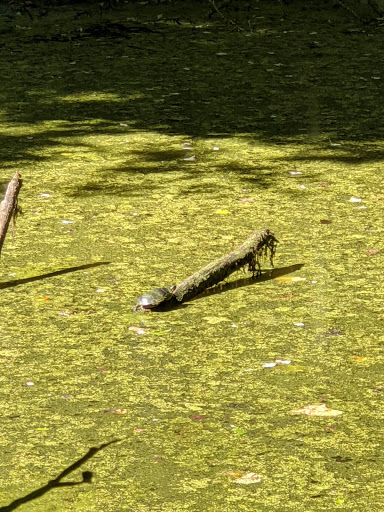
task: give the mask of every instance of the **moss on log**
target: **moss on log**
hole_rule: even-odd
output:
[[[261,273],[261,261],[263,257],[269,257],[271,265],[273,266],[273,258],[275,253],[277,241],[273,233],[267,229],[254,231],[237,249],[215,261],[210,263],[177,285],[174,294],[174,298],[180,303],[187,301],[198,295],[207,289],[217,284],[242,267],[246,266],[251,273],[256,277]]]

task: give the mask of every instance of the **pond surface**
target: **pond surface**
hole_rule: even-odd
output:
[[[383,195],[383,27],[361,25],[341,9],[318,10],[307,2],[288,6],[284,17],[279,2],[259,2],[247,17],[225,11],[224,15],[246,30],[230,30],[203,2],[198,9],[191,4],[149,5],[144,2],[105,10],[81,5],[51,9],[44,15],[12,12],[12,6],[2,6],[2,73],[0,151],[2,188],[17,170],[24,181],[19,200],[24,214],[18,217],[13,239],[9,232],[2,252],[0,292],[0,399],[1,407],[0,510],[14,510],[5,506],[45,486],[94,447],[119,439],[98,452],[62,481],[80,481],[82,471],[93,472],[92,484],[57,488],[19,507],[21,511],[134,512],[295,510],[299,511],[384,509],[383,445],[384,391]],[[274,271],[266,261],[259,281],[240,271],[213,291],[174,310],[141,314],[131,312],[138,296],[154,287],[171,286],[239,245],[256,229],[269,228],[279,240]],[[311,404],[324,407],[293,414]]]

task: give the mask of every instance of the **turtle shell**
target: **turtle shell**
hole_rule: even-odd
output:
[[[173,295],[173,291],[175,290],[176,286],[174,285],[170,287],[157,288],[150,291],[144,294],[138,298],[134,311],[140,310],[145,310],[154,308],[160,305],[161,303],[171,299]]]

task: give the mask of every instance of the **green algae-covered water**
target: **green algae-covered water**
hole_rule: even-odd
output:
[[[3,189],[16,170],[22,173],[21,208],[13,239],[10,231],[2,251],[0,293],[0,445],[0,510],[13,510],[11,503],[44,487],[94,447],[119,439],[100,450],[61,482],[79,482],[83,471],[93,472],[92,484],[54,488],[19,506],[21,511],[64,512],[280,511],[379,510],[384,509],[383,446],[384,343],[382,278],[384,187],[382,182],[383,140],[383,27],[362,25],[345,11],[297,2],[287,7],[285,17],[278,2],[256,2],[249,13],[223,12],[247,30],[231,30],[205,4],[179,3],[158,6],[142,2],[107,9],[81,4],[28,13],[2,5],[1,178]],[[217,289],[174,310],[135,315],[132,310],[138,296],[151,288],[175,284],[213,260],[236,248],[255,228],[273,230],[279,243],[273,272],[266,261],[262,278],[256,282],[240,271]]]

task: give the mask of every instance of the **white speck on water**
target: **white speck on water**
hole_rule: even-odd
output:
[[[271,362],[269,363],[263,363],[262,366],[264,368],[271,368],[276,366],[276,362]]]

